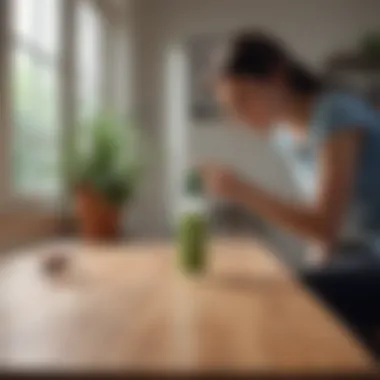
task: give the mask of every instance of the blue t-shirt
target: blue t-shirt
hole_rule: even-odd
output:
[[[372,232],[380,232],[380,113],[374,109],[363,100],[356,96],[344,93],[330,93],[320,97],[316,103],[309,127],[309,138],[310,142],[314,148],[318,149],[318,145],[334,133],[350,129],[359,129],[363,131],[363,136],[362,145],[360,148],[359,158],[354,187],[354,191],[351,208],[355,208],[360,216],[360,228],[365,231]]]
[[[380,235],[380,113],[360,98],[350,94],[334,92],[321,95],[316,102],[309,124],[307,144],[300,146],[286,129],[280,128],[275,135],[277,144],[289,165],[291,171],[307,198],[313,198],[318,185],[318,176],[316,170],[316,152],[325,139],[338,131],[358,128],[363,131],[363,138],[354,186],[353,198],[349,205],[345,222],[354,226],[351,230],[359,230],[359,233]],[[351,232],[342,234],[350,237]]]

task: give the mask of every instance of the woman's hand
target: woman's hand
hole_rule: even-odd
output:
[[[239,194],[243,186],[243,183],[239,179],[232,171],[225,167],[220,166],[211,164],[212,165],[206,165],[201,168],[201,172],[207,192],[211,194],[215,195],[219,197],[231,200],[236,200],[239,198]]]

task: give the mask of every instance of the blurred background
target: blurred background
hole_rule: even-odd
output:
[[[311,178],[309,170],[294,172],[278,153],[279,149],[286,150],[287,142],[280,134],[273,139],[274,144],[265,142],[251,132],[230,125],[219,117],[206,83],[207,64],[210,53],[229,33],[248,27],[258,28],[282,37],[294,50],[297,55],[319,72],[328,73],[331,83],[354,87],[358,91],[378,96],[379,70],[360,59],[360,49],[366,35],[379,31],[380,2],[376,0],[287,0],[80,0],[1,0],[0,8],[0,245],[3,250],[38,240],[77,235],[75,219],[81,213],[76,205],[77,194],[61,165],[72,153],[72,147],[89,138],[88,125],[104,124],[98,115],[105,110],[139,132],[141,142],[129,139],[120,151],[139,150],[139,158],[144,164],[133,197],[131,190],[131,167],[126,168],[130,182],[119,191],[118,205],[124,209],[120,219],[124,236],[139,239],[164,238],[171,235],[176,213],[180,206],[184,170],[191,164],[210,158],[216,158],[272,190],[290,198],[306,198],[310,196]],[[285,259],[296,262],[303,249],[303,242],[270,226],[227,205],[216,210],[215,229],[225,232],[243,231],[264,233],[275,244],[281,244]],[[107,188],[110,195],[117,192],[113,183]],[[109,186],[102,176],[102,185]]]
[[[199,360],[212,367],[234,364],[264,369],[332,370],[353,367],[365,356],[353,347],[354,339],[323,311],[325,305],[309,295],[304,286],[290,281],[287,270],[301,267],[307,242],[219,199],[210,199],[213,233],[224,238],[214,244],[218,264],[198,282],[184,282],[167,258],[176,251],[170,239],[175,236],[179,213],[187,206],[187,195],[202,195],[198,181],[187,176],[189,168],[206,160],[215,160],[285,199],[307,201],[314,196],[312,159],[297,167],[291,144],[280,125],[267,140],[223,117],[212,96],[210,62],[214,52],[233,33],[249,27],[281,37],[297,57],[326,79],[326,86],[356,91],[380,108],[380,0],[0,0],[0,251],[10,253],[0,255],[0,288],[0,365],[43,364],[45,369],[79,363],[93,370],[103,365],[164,364],[170,352],[186,364]],[[190,265],[201,267],[206,257],[204,208],[179,228],[179,251],[189,248]],[[223,239],[227,236],[247,235],[260,236],[263,246],[252,239]],[[266,252],[272,252],[288,265],[284,268]],[[307,147],[299,146],[295,154],[308,155]],[[345,288],[348,304],[351,311],[352,294]],[[109,245],[83,243],[108,240]]]

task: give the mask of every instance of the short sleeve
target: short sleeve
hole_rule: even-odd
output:
[[[313,135],[320,140],[322,140],[328,137],[333,133],[351,129],[361,129],[366,128],[370,122],[369,117],[370,112],[365,102],[360,99],[353,96],[341,94],[336,94],[325,97],[318,105],[311,126]]]

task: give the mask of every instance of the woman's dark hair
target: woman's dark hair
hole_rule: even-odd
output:
[[[290,89],[296,93],[303,95],[313,94],[317,92],[321,89],[321,84],[318,78],[301,65],[295,62],[290,56],[280,42],[261,33],[255,32],[248,32],[237,35],[233,38],[232,43],[228,47],[222,68],[223,75],[241,77],[250,77],[254,78],[265,79],[276,73],[279,70],[283,70]]]

